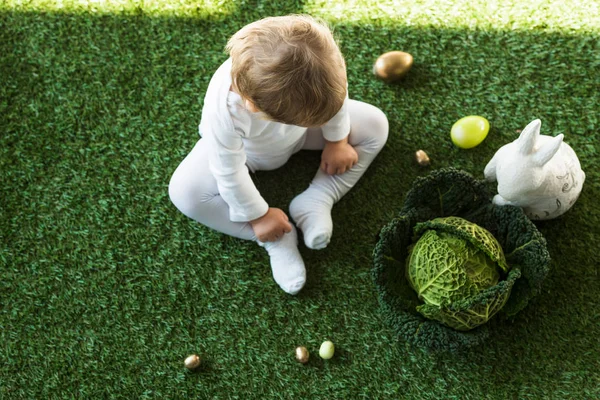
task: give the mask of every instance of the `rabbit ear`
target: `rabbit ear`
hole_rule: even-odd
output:
[[[519,149],[520,153],[526,155],[530,154],[533,150],[537,139],[540,133],[541,122],[538,118],[528,124],[523,130],[520,135],[518,139]]]
[[[543,146],[535,153],[534,157],[534,161],[537,165],[542,166],[552,159],[554,155],[558,152],[563,141],[564,136],[565,135],[561,134],[551,139],[552,140]]]

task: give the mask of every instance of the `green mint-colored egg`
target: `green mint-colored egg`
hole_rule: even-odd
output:
[[[478,116],[468,116],[463,118],[462,118],[455,122],[451,129],[451,138],[453,143],[457,146],[464,149],[470,149],[480,144],[486,137],[489,131],[490,124],[485,118]]]
[[[335,350],[334,345],[331,341],[326,341],[322,343],[322,344],[319,351],[319,354],[321,358],[327,360],[332,358]]]

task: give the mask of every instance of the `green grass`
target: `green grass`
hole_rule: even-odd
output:
[[[149,1],[5,1],[0,2],[0,274],[0,399],[109,398],[459,398],[588,399],[600,397],[600,283],[598,253],[600,215],[599,152],[600,25],[597,2],[503,1],[489,7],[485,1],[455,1],[439,7],[433,1],[393,2],[345,1],[345,6],[319,1],[235,2]],[[347,61],[351,97],[378,105],[389,116],[390,141],[362,180],[334,209],[334,239],[325,251],[302,250],[308,269],[308,284],[298,297],[286,296],[271,279],[266,252],[258,246],[212,232],[181,215],[169,201],[167,187],[170,175],[195,143],[205,90],[212,73],[226,57],[222,50],[229,36],[247,23],[265,16],[307,12],[331,20]],[[534,118],[542,118],[544,135],[562,133],[577,152],[588,177],[580,200],[564,218],[539,224],[553,258],[552,271],[542,294],[510,324],[495,333],[486,345],[458,356],[424,353],[400,344],[382,319],[370,273],[372,252],[378,230],[400,210],[404,194],[416,177],[428,173],[414,165],[413,152],[421,147],[429,153],[435,168],[455,166],[482,178],[483,168],[495,151]],[[318,166],[319,153],[297,154],[280,170],[255,174],[256,185],[271,205],[284,208],[307,185]],[[454,148],[448,136],[452,122],[468,114],[484,115],[493,127],[484,144],[469,151]],[[416,65],[404,81],[390,86],[374,79],[370,71],[377,55],[389,50],[404,50],[414,55]],[[205,367],[195,374],[183,370],[183,358],[194,351],[206,358]],[[320,343],[328,338],[337,345],[336,357],[326,363],[316,357]],[[314,356],[306,367],[293,361],[296,345],[306,345]]]

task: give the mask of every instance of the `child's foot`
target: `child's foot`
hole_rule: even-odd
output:
[[[309,188],[294,198],[290,204],[289,210],[291,216],[303,233],[306,246],[312,249],[324,249],[329,243],[331,239],[333,229],[333,225],[331,215],[331,210],[334,202],[324,194],[313,188]]]
[[[306,281],[306,272],[304,263],[297,246],[297,231],[292,224],[292,231],[286,234],[279,240],[275,242],[258,242],[260,246],[265,248],[269,254],[273,277],[276,282],[285,292],[293,295],[298,293],[303,287]]]

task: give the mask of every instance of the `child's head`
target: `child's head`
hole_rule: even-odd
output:
[[[326,24],[307,15],[293,15],[289,16],[266,18],[250,24],[238,31],[229,41],[226,48],[232,59],[232,76],[234,89],[244,98],[251,101],[255,107],[267,115],[270,119],[287,124],[310,127],[322,125],[331,119],[341,108],[346,96],[347,82],[344,58]]]

